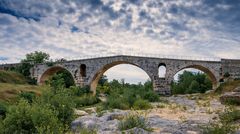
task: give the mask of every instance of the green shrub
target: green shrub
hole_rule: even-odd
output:
[[[77,107],[88,106],[95,104],[99,102],[99,99],[97,97],[90,94],[86,94],[80,97],[76,97],[74,103],[75,101],[75,103]]]
[[[237,128],[235,125],[235,121],[239,120],[240,118],[240,110],[239,110],[232,108],[230,109],[226,109],[225,112],[224,112],[219,115],[220,121],[218,122],[211,123],[208,125],[204,127],[203,128],[203,133],[206,134],[231,134],[236,133],[234,132],[238,129]]]
[[[19,95],[19,97],[24,99],[28,101],[30,103],[32,103],[34,98],[36,97],[36,94],[33,92],[21,92]]]
[[[6,133],[55,133],[63,133],[64,128],[62,123],[60,122],[56,116],[55,112],[48,107],[34,104],[33,106],[29,105],[27,101],[25,100],[20,100],[20,101],[17,106],[12,106],[11,105],[10,110],[7,114],[6,118],[4,119],[2,127],[3,127],[3,132]]]
[[[4,129],[3,120],[0,116],[0,134],[4,134]]]
[[[37,132],[42,134],[47,133],[53,133],[57,134],[59,133],[63,133],[64,129],[64,128],[63,124],[59,121],[56,115],[55,111],[54,111],[48,106],[40,106],[35,104],[35,105],[32,106],[31,111],[31,118],[35,128]]]
[[[2,102],[0,102],[0,118],[3,117],[1,118],[5,118],[7,110],[7,108],[6,104],[5,104]]]
[[[158,102],[159,100],[159,95],[153,91],[149,91],[144,94],[143,99],[145,99],[149,101],[150,102]]]
[[[150,109],[152,107],[150,103],[149,102],[149,101],[141,99],[139,99],[135,101],[133,105],[133,109],[138,110],[143,110]]]
[[[240,110],[238,110],[234,108],[230,109],[225,110],[225,112],[221,114],[219,115],[221,116],[219,116],[222,122],[227,124],[232,123],[238,120],[240,120]]]
[[[232,134],[234,133],[236,128],[235,127],[228,124],[223,124],[225,125],[218,123],[214,123],[210,124],[208,126],[204,127],[203,132],[203,134]]]
[[[184,71],[182,75],[181,73],[178,77],[178,81],[176,82],[173,81],[171,85],[171,92],[174,94],[181,94],[198,93],[203,93],[207,91],[212,89],[212,84],[209,78],[205,74],[201,73],[193,73],[189,71]]]
[[[91,93],[90,88],[89,86],[80,87],[78,86],[72,86],[71,85],[70,90],[73,94],[73,95],[78,96],[82,96],[82,95]]]
[[[223,100],[221,100],[221,102],[227,105],[236,105],[236,106],[240,105],[240,99],[238,98],[232,98],[228,97],[230,98],[226,98]]]
[[[135,127],[140,128],[141,128],[148,131],[152,131],[152,129],[148,123],[146,118],[142,117],[141,114],[137,113],[132,113],[128,115],[123,119],[123,120],[119,122],[118,127],[121,130],[127,130]]]
[[[120,97],[114,96],[110,96],[106,99],[108,100],[104,103],[104,107],[108,109],[108,108],[112,109],[116,108],[117,109],[121,109],[125,110],[130,108],[130,107],[127,101]]]
[[[62,123],[67,125],[69,126],[74,116],[74,112],[73,108],[75,107],[74,102],[71,95],[69,95],[69,91],[61,91],[61,90],[56,93],[55,94],[51,92],[45,92],[41,97],[41,101],[43,102],[39,102],[43,105],[50,105],[51,109],[55,111],[58,118]]]
[[[8,134],[19,133],[36,133],[36,128],[35,130],[34,124],[31,118],[31,107],[28,103],[28,102],[24,100],[20,100],[20,101],[17,106],[12,106],[9,108],[9,112],[6,115],[6,117],[3,122],[4,128],[4,133],[10,133]]]

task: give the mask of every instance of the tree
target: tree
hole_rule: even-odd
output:
[[[99,81],[98,82],[99,85],[103,86],[105,82],[109,81],[108,80],[107,76],[106,75],[102,75]]]
[[[49,60],[49,56],[50,58],[49,54],[48,54],[44,52],[39,51],[35,51],[35,52],[27,54],[26,55],[26,59],[21,60],[24,62],[28,62],[34,64],[42,63]]]
[[[182,75],[181,73],[178,77],[178,81],[172,83],[172,93],[175,94],[195,93],[203,93],[208,90],[212,89],[212,84],[209,78],[204,74],[199,72],[197,73],[193,73],[188,71],[184,71]]]
[[[26,53],[26,58],[21,60],[21,64],[16,68],[16,71],[22,74],[27,78],[28,78],[30,83],[32,82],[32,79],[30,77],[30,69],[35,65],[33,64],[37,64],[45,62],[50,59],[48,58],[50,57],[49,54],[39,51],[35,51],[35,52],[27,54]]]

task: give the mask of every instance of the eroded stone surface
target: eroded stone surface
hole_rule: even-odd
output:
[[[154,108],[146,111],[142,111],[147,119],[148,123],[153,130],[153,132],[149,132],[145,130],[138,128],[134,128],[130,130],[124,131],[127,133],[134,132],[134,134],[142,133],[143,134],[149,134],[147,133],[158,134],[200,134],[202,130],[200,126],[208,124],[210,121],[217,120],[219,116],[216,114],[220,111],[223,111],[225,107],[216,98],[204,99],[199,99],[198,95],[189,97],[190,96],[182,95],[181,96],[169,97],[165,98],[170,102],[163,108],[157,108],[157,104],[154,103]],[[112,133],[121,134],[121,132],[118,128],[118,124],[122,118],[132,111],[128,110],[127,111],[121,110],[115,110],[112,112],[108,112],[104,114],[100,117],[95,113],[77,118],[72,124],[72,129],[74,130],[78,127],[84,127],[90,129],[96,129],[98,134],[110,134]]]

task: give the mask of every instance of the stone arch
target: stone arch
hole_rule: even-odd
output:
[[[209,68],[202,65],[194,64],[192,65],[185,66],[179,69],[174,72],[173,77],[180,71],[184,69],[192,68],[195,69],[199,70],[205,73],[210,79],[212,83],[213,87],[213,89],[216,89],[218,86],[218,81],[217,77],[218,78],[214,72],[214,70],[212,70]]]
[[[125,61],[114,61],[114,62],[106,64],[102,66],[94,73],[93,74],[90,78],[90,84],[89,82],[90,86],[92,92],[93,90],[94,95],[96,93],[96,89],[98,82],[103,74],[109,69],[117,65],[124,64],[134,65],[135,66],[143,70],[149,77],[153,83],[154,83],[154,82],[149,72],[147,72],[144,68],[139,65],[129,62]]]
[[[67,70],[71,75],[75,83],[75,81],[74,76],[71,71],[70,72],[67,68],[60,66],[55,66],[48,68],[42,73],[38,79],[38,84],[42,85],[43,84],[44,84],[47,79],[51,76],[52,76],[56,73],[63,70]]]

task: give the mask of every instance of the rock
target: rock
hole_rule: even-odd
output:
[[[96,107],[93,107],[89,108],[85,108],[84,110],[88,113],[96,113]]]
[[[149,134],[151,133],[141,128],[137,128],[135,127],[133,128],[125,131],[124,130],[125,134]]]
[[[84,128],[91,129],[95,129],[99,127],[99,124],[100,120],[96,117],[89,115],[85,116],[83,116],[78,118],[71,123],[71,127],[74,132],[77,128]]]
[[[111,113],[108,112],[103,115],[104,116],[98,117],[97,118],[96,114],[93,114],[80,117],[75,120],[71,123],[71,127],[73,131],[76,131],[78,127],[79,128],[95,129],[99,133],[105,134],[106,133],[113,133],[118,132],[118,128],[119,118],[122,118],[129,112],[120,110],[116,110]]]
[[[224,94],[220,97],[221,104],[222,102],[224,104],[225,103],[240,104],[240,92],[228,92]]]
[[[187,134],[198,134],[198,132],[192,131],[187,131]]]
[[[78,110],[76,109],[75,108],[74,113],[79,116],[83,116],[88,115],[88,113],[82,110]]]
[[[235,92],[240,92],[240,86],[238,87],[237,87],[232,91]]]
[[[105,113],[102,117],[99,118],[103,118],[102,119],[107,121],[116,119],[119,120],[124,118],[124,116],[125,116],[129,113],[127,111],[115,110],[115,111],[110,113],[110,112]]]

